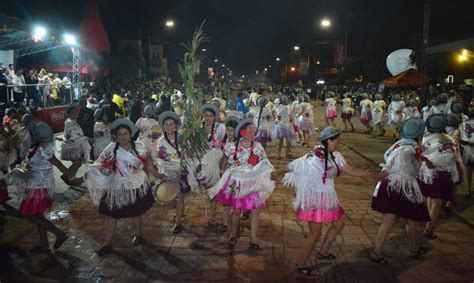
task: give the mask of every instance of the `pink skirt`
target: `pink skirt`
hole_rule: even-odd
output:
[[[361,114],[360,119],[361,122],[367,123],[371,121],[372,120],[372,116],[370,112],[368,113]]]
[[[320,223],[330,223],[335,222],[342,218],[343,215],[344,217],[345,212],[343,208],[339,206],[337,209],[331,210],[310,210],[304,211],[298,208],[297,215],[298,220],[307,222]]]
[[[22,200],[20,206],[19,211],[20,215],[25,216],[39,216],[43,215],[46,210],[52,206],[53,202],[53,198],[49,195],[49,191],[46,187],[41,189],[26,189],[26,194],[28,197]]]
[[[235,198],[235,192],[228,193],[224,193],[225,189],[224,188],[213,198],[218,202],[225,206],[230,206],[235,209],[247,211],[256,209],[265,208],[266,206],[266,201],[262,201],[258,203],[259,199],[258,193],[253,193],[249,195],[242,198]]]
[[[327,110],[326,115],[325,113],[325,118],[328,119],[333,119],[337,117],[337,111],[334,109],[330,109],[332,110]]]

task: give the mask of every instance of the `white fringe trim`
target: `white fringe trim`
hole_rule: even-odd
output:
[[[210,187],[214,185],[219,181],[220,173],[219,162],[223,156],[223,152],[219,149],[210,149],[203,157],[201,163],[201,171],[197,173],[198,180],[202,180],[202,184],[206,187]]]
[[[5,179],[8,187],[14,188],[22,198],[29,198],[25,194],[26,190],[35,190],[39,189],[48,188],[52,192],[54,192],[55,184],[52,169],[48,172],[35,171],[31,170],[27,170],[16,168],[5,175]]]
[[[411,202],[414,203],[423,203],[423,196],[419,187],[417,180],[406,176],[390,174],[388,177],[389,182],[388,185],[388,189],[401,194]]]

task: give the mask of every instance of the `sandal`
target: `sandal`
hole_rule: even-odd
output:
[[[430,240],[433,240],[437,238],[436,234],[425,229],[422,234],[424,236]]]
[[[222,233],[223,233],[227,232],[228,228],[227,225],[221,225],[219,228],[219,232]]]
[[[37,246],[36,246],[31,249],[30,248],[30,253],[36,254],[43,253],[49,253],[50,251],[49,247],[47,246],[39,245]]]
[[[146,240],[141,236],[135,236],[132,241],[132,245],[135,246],[142,245],[146,244]]]
[[[254,243],[250,243],[249,249],[250,249],[258,251],[260,251],[264,249],[258,244]]]
[[[58,237],[55,242],[53,248],[53,250],[57,250],[69,237],[69,235],[65,233],[64,233],[62,237]]]
[[[336,256],[334,254],[330,253],[327,255],[323,255],[322,253],[318,252],[317,254],[317,258],[321,260],[332,260],[336,259]]]
[[[211,218],[209,218],[208,221],[208,226],[212,227],[216,225],[217,224],[215,220]]]
[[[100,248],[100,249],[96,251],[96,253],[99,257],[103,257],[113,252],[113,250],[110,246],[106,245],[105,245]]]
[[[374,250],[369,256],[369,260],[375,263],[381,264],[384,265],[388,263],[388,261],[384,258],[381,256],[379,256]]]
[[[304,276],[313,277],[319,277],[320,275],[320,274],[315,268],[311,267],[299,267],[296,263],[296,267],[295,271],[300,274]]]
[[[175,225],[173,229],[172,233],[175,234],[175,235],[180,233],[181,231],[182,233],[183,227],[182,225]]]
[[[228,245],[232,247],[234,247],[236,243],[236,237],[231,235],[228,240]]]
[[[423,244],[421,244],[418,249],[417,251],[410,251],[410,258],[416,259],[420,259],[422,256],[428,252],[429,248],[427,245]]]

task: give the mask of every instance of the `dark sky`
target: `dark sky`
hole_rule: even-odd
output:
[[[343,39],[345,29],[348,33],[349,56],[378,55],[385,56],[397,48],[414,48],[421,41],[423,13],[423,7],[426,2],[430,3],[431,11],[430,31],[432,44],[474,37],[473,1],[444,1],[402,0],[398,1],[348,0],[241,0],[237,1],[217,0],[204,1],[190,0],[159,1],[121,0],[100,0],[101,16],[113,47],[119,38],[139,37],[137,30],[141,29],[143,37],[150,29],[152,41],[168,42],[171,56],[176,57],[183,52],[177,43],[191,39],[193,29],[206,19],[205,31],[212,40],[207,45],[209,63],[216,57],[238,73],[248,73],[274,63],[275,57],[291,58],[293,44],[300,44],[304,51],[308,43]],[[59,29],[75,31],[82,20],[85,1],[24,0],[3,2],[0,12],[33,22],[41,22]],[[331,64],[330,47],[323,45],[319,47],[311,47],[312,56],[320,58],[323,63]],[[334,25],[330,30],[322,30],[318,24],[321,17],[330,17]],[[168,18],[174,19],[177,25],[173,31],[167,31],[164,27],[164,21]]]

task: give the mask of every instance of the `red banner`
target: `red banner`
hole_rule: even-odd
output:
[[[48,107],[50,108],[39,109],[37,112],[37,118],[45,122],[52,127],[54,133],[62,132],[64,129],[64,123],[66,119],[66,113],[65,113],[68,106],[66,105],[67,106]]]
[[[338,66],[336,67],[342,66],[345,62],[345,42],[341,40],[334,42],[334,66]]]

